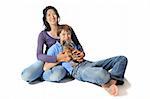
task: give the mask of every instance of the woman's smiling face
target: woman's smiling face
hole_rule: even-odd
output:
[[[46,17],[47,22],[52,25],[53,25],[57,24],[58,18],[58,17],[53,9],[49,9],[47,12]]]

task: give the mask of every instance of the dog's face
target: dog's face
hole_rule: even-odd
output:
[[[72,60],[76,60],[76,59],[78,56],[74,53],[73,52],[75,49],[73,42],[74,41],[64,41],[63,44],[63,51],[69,55],[69,56]]]
[[[65,51],[69,56],[70,54],[70,58],[72,56],[72,52],[74,49],[74,47],[71,41],[63,41],[62,47],[63,45],[63,51]]]

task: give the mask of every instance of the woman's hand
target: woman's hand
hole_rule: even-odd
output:
[[[71,53],[76,56],[74,60],[79,61],[77,62],[82,62],[85,55],[84,52],[80,51],[76,49]]]
[[[71,59],[68,54],[64,52],[60,52],[57,56],[57,62],[67,62],[71,60]]]

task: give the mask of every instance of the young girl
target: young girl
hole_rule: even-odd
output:
[[[60,42],[56,42],[53,46],[50,47],[47,54],[52,56],[56,56],[57,55],[61,52],[64,53],[69,54],[70,58],[68,61],[69,62],[58,62],[51,64],[52,63],[47,63],[43,66],[48,69],[43,73],[43,79],[47,81],[52,81],[53,77],[51,77],[51,67],[54,67],[58,65],[61,67],[64,72],[63,73],[59,72],[64,76],[61,77],[64,77],[68,74],[81,81],[93,83],[101,86],[110,94],[114,96],[118,95],[119,91],[118,93],[117,81],[118,82],[123,84],[125,69],[126,71],[127,62],[127,58],[124,56],[118,56],[103,60],[100,60],[96,62],[92,62],[87,60],[83,60],[79,62],[74,62],[77,60],[71,57],[73,56],[73,55],[77,56],[78,54],[79,53],[74,53],[74,51],[75,50],[79,50],[78,49],[72,42],[71,34],[71,30],[69,26],[65,25],[64,25],[62,30],[59,35],[60,37]],[[63,48],[64,48],[64,42],[70,42],[71,44],[71,51],[73,52],[68,53],[68,52],[66,53]],[[64,78],[60,78],[62,79]],[[71,56],[70,55],[71,53]],[[112,71],[109,71],[110,70]]]

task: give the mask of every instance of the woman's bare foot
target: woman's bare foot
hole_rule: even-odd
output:
[[[110,95],[117,96],[119,92],[118,89],[118,87],[116,85],[116,80],[111,80],[106,84],[105,84],[102,86]]]

